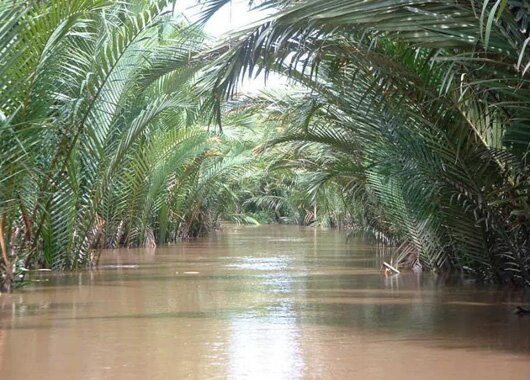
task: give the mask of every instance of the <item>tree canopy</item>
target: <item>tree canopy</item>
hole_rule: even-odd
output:
[[[530,176],[528,165],[530,146],[530,58],[527,8],[519,1],[430,0],[366,1],[322,0],[251,2],[252,8],[267,9],[268,17],[219,41],[210,39],[201,28],[175,13],[171,1],[53,0],[30,2],[0,1],[0,243],[3,287],[8,288],[27,268],[77,269],[97,264],[100,247],[151,246],[203,234],[220,220],[317,224],[346,228],[394,246],[396,261],[417,270],[459,270],[490,281],[530,287]],[[237,91],[242,78],[273,73],[289,78],[285,88],[250,96]],[[208,19],[230,0],[203,0],[203,21]]]

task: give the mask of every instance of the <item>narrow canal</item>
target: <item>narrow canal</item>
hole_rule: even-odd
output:
[[[0,379],[309,379],[530,379],[530,318],[513,315],[514,306],[530,300],[524,292],[478,285],[467,279],[442,279],[426,273],[419,277],[407,272],[393,277],[383,275],[379,269],[384,256],[373,244],[354,239],[346,240],[343,232],[288,226],[228,227],[200,240],[154,249],[105,250],[99,270],[69,274],[31,274],[34,283],[15,293],[0,295]]]

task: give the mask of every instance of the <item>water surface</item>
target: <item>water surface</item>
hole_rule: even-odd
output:
[[[287,226],[228,227],[203,239],[155,249],[123,249],[104,252],[101,267],[96,271],[68,274],[33,273],[30,278],[40,281],[14,294],[0,296],[0,379],[402,379],[530,379],[530,319],[512,314],[513,306],[530,302],[528,294],[478,285],[467,279],[443,279],[424,274],[420,277],[406,273],[396,276],[384,276],[379,269],[384,256],[373,244],[354,239],[347,242],[342,232]]]

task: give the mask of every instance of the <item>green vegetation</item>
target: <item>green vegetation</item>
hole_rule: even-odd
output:
[[[5,288],[9,288],[15,272],[28,267],[47,267],[55,269],[74,269],[94,264],[98,258],[93,248],[123,245],[152,245],[199,233],[224,206],[225,192],[221,191],[224,177],[237,175],[249,157],[238,156],[224,157],[224,141],[207,132],[202,126],[200,97],[195,94],[192,84],[201,64],[189,61],[203,46],[204,34],[164,12],[167,2],[53,1],[36,2],[31,6],[3,1],[0,7],[2,60],[0,70],[2,123],[0,131],[0,234]]]
[[[487,1],[459,0],[350,1],[336,0],[276,1],[253,4],[274,13],[268,19],[221,42],[210,41],[197,25],[192,26],[172,12],[171,1],[46,0],[31,2],[0,1],[0,244],[3,288],[9,289],[16,275],[27,268],[44,267],[60,270],[82,268],[98,263],[98,248],[160,244],[205,233],[222,219],[244,222],[264,221],[348,227],[396,247],[396,258],[402,265],[439,271],[462,270],[491,281],[530,287],[530,109],[528,13],[523,3],[509,0]],[[285,90],[249,97],[236,93],[240,79],[274,71],[291,79]],[[230,0],[205,0],[205,19]]]

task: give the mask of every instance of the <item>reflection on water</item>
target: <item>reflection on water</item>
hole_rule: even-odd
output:
[[[34,273],[32,279],[40,281],[18,293],[0,296],[0,379],[343,379],[500,379],[530,379],[530,319],[512,314],[513,306],[530,302],[529,295],[521,291],[500,290],[474,284],[468,280],[408,274],[385,277],[379,270],[383,256],[374,246],[359,240],[346,241],[342,232],[283,226],[241,227],[228,226],[224,231],[201,240],[150,250],[117,250],[104,252],[102,266],[96,271],[71,274]]]
[[[229,268],[235,268],[257,270],[265,271],[276,270],[286,270],[289,264],[292,259],[288,256],[277,256],[275,257],[258,258],[252,257],[246,257],[232,258],[236,263],[225,265]]]
[[[300,351],[299,338],[294,320],[279,315],[278,321],[272,317],[270,322],[257,322],[252,318],[236,318],[231,322],[230,337],[229,378],[236,379],[298,379],[302,377],[304,366],[304,361]],[[277,311],[279,313],[284,312],[289,313],[288,307]]]
[[[229,378],[236,379],[298,379],[302,377],[304,365],[304,361],[300,351],[298,328],[296,321],[296,313],[292,301],[287,300],[278,303],[270,304],[257,314],[237,317],[231,322],[230,337],[230,367]],[[262,277],[262,283],[266,293],[281,293],[292,294],[293,290],[292,286],[293,278],[289,273],[288,267],[293,258],[280,256],[261,258],[246,257],[238,259],[239,263],[233,264],[235,268],[250,269],[256,271],[272,271]],[[276,239],[272,241],[292,241],[289,239]],[[302,239],[291,239],[296,242]]]

